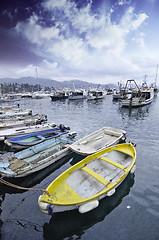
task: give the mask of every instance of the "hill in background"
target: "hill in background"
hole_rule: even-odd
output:
[[[60,82],[55,80],[46,79],[40,78],[36,78],[28,76],[29,77],[15,78],[0,78],[0,84],[8,83],[12,84],[14,83],[23,84],[21,83],[26,84],[34,85],[39,84],[42,86],[58,89],[63,89],[64,87],[69,88],[73,88],[73,83],[75,87],[75,88],[79,89],[80,88],[88,89],[89,86],[96,87],[100,86],[99,85],[99,84],[90,83],[85,81],[77,80],[73,80]],[[113,84],[100,84],[101,87],[107,89],[112,88],[114,88],[117,87]]]

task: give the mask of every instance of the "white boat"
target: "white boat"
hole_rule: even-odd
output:
[[[51,129],[57,125],[53,123],[48,124],[44,123],[45,124],[41,124],[30,126],[32,125],[27,126],[11,128],[7,129],[1,129],[0,134],[0,141],[4,141],[5,139],[9,139],[20,136],[29,134],[42,131],[44,130],[48,130]]]
[[[4,119],[9,118],[18,117],[32,115],[32,110],[30,109],[18,109],[18,108],[16,109],[14,108],[7,111],[1,110],[0,111],[0,119]]]
[[[69,127],[66,127],[62,124],[58,125],[60,126],[56,126],[50,129],[40,131],[24,135],[9,139],[7,139],[3,142],[7,145],[10,146],[13,151],[18,151],[29,147],[35,145],[52,138],[58,138],[63,135],[68,134],[68,133],[70,129]]]
[[[50,97],[50,94],[49,93],[41,92],[36,92],[32,94],[32,98],[35,99],[41,99]]]
[[[123,130],[110,127],[104,127],[79,140],[71,145],[70,148],[73,151],[79,154],[86,155],[92,154],[105,148],[118,143],[122,142],[126,140],[126,131]]]
[[[86,99],[86,94],[85,90],[80,89],[76,89],[72,91],[69,93],[68,99],[71,100],[77,100]]]
[[[127,80],[127,86],[128,82],[132,83],[133,82],[136,86],[136,88],[132,90],[131,94],[128,98],[128,96],[122,100],[121,101],[121,106],[124,107],[129,107],[129,108],[133,107],[137,107],[144,106],[149,104],[153,101],[154,97],[154,89],[152,88],[145,87],[145,82],[144,85],[140,89],[135,81],[136,80]]]
[[[42,115],[36,114],[37,115],[30,116],[23,118],[21,118],[17,119],[19,118],[7,119],[0,119],[0,130],[3,129],[8,128],[12,128],[16,127],[23,126],[35,125],[40,124],[47,121],[47,117],[46,115]]]
[[[68,149],[69,144],[73,143],[74,139],[70,139],[68,134],[67,136],[63,136],[59,138],[53,138],[28,148],[17,153],[12,153],[7,157],[6,158],[4,154],[4,160],[2,155],[1,157],[0,162],[0,173],[2,177],[13,178],[24,177],[28,175],[43,169],[49,166],[68,154],[70,150]]]
[[[101,89],[89,89],[87,93],[87,100],[94,100],[103,99],[105,96],[105,94],[103,90]]]
[[[38,203],[41,211],[46,214],[52,215],[53,213],[60,212],[69,211],[77,208],[80,213],[86,213],[98,207],[99,206],[99,202],[102,198],[111,196],[115,193],[116,189],[123,181],[127,177],[129,173],[135,171],[135,167],[136,151],[134,147],[131,143],[125,143],[123,144],[118,144],[102,150],[94,154],[88,156],[79,162],[68,169],[54,180],[51,183],[47,188],[45,194],[39,196]]]

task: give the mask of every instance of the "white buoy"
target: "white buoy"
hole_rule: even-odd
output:
[[[134,173],[136,170],[136,165],[134,165],[131,170],[131,173]]]
[[[108,197],[112,196],[115,192],[115,189],[111,189],[113,190],[110,190],[107,194]]]
[[[48,214],[48,204],[43,202],[40,202],[40,200],[42,196],[41,194],[38,199],[38,204],[40,209],[43,213]]]
[[[99,202],[98,200],[94,200],[89,202],[88,202],[80,206],[78,210],[79,210],[79,212],[83,214],[84,213],[88,212],[96,208],[97,206],[98,208]]]

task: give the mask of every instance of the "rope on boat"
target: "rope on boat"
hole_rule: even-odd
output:
[[[5,180],[1,178],[0,179],[0,183],[7,185],[11,187],[23,190],[31,190],[38,191],[42,191],[50,197],[50,195],[47,190],[43,189],[28,188],[19,186],[12,183],[8,182]]]

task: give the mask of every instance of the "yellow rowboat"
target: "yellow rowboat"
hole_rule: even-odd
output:
[[[95,208],[99,206],[99,200],[107,196],[109,197],[115,193],[115,188],[118,187],[127,176],[129,172],[135,172],[135,167],[136,151],[134,147],[131,143],[124,143],[122,144],[118,144],[102,150],[85,158],[81,161],[71,167],[59,176],[48,186],[47,190],[48,194],[44,194],[39,197],[38,202],[40,209],[43,213],[50,214],[57,212],[67,211],[69,210],[78,209],[80,213],[85,213],[90,211]]]

